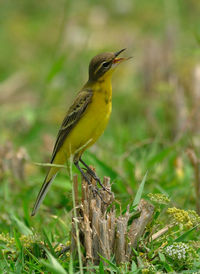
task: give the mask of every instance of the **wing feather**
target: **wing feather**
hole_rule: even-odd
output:
[[[69,109],[63,121],[60,129],[58,133],[56,141],[54,147],[51,162],[52,163],[57,153],[63,144],[66,138],[76,124],[84,114],[88,106],[92,99],[93,92],[90,90],[81,90],[77,96],[74,102],[70,108]]]

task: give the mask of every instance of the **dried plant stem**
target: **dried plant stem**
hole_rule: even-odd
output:
[[[79,231],[77,215],[76,208],[76,193],[75,189],[77,185],[77,183],[76,185],[77,179],[75,175],[73,179],[72,176],[72,161],[70,161],[69,166],[70,176],[70,180],[72,184],[72,193],[73,207],[74,223],[74,227],[73,227],[76,237],[76,242],[78,253],[79,263],[80,273],[83,274],[83,267],[81,253],[80,240]]]
[[[187,154],[189,158],[194,170],[194,174],[195,178],[194,184],[196,196],[196,210],[199,215],[200,215],[200,172],[199,161],[194,150],[195,149],[188,149],[187,152]]]
[[[127,246],[128,252],[129,257],[131,253],[131,247],[136,248],[139,238],[143,235],[145,228],[149,222],[150,222],[153,215],[154,209],[153,205],[150,204],[146,201],[142,199],[141,198],[140,204],[139,202],[138,208],[141,213],[139,217],[133,220],[132,225],[131,223],[130,229],[128,233],[128,235],[131,245],[130,243],[128,247]]]
[[[151,240],[153,241],[160,237],[167,232],[169,232],[167,231],[175,225],[168,225],[166,226],[157,232],[152,235]]]
[[[75,244],[79,242],[76,240],[78,236],[76,232],[76,224],[80,231],[79,235],[80,243],[85,249],[84,258],[84,263],[87,267],[91,265],[98,265],[100,261],[100,255],[109,260],[114,255],[117,264],[130,261],[132,256],[132,248],[137,246],[139,239],[143,234],[147,225],[151,220],[153,214],[154,208],[151,204],[142,199],[138,205],[138,209],[140,212],[140,216],[132,221],[129,225],[131,215],[128,205],[126,213],[120,216],[116,216],[116,211],[114,201],[114,193],[111,191],[110,178],[104,177],[103,185],[111,192],[111,195],[106,191],[101,188],[98,190],[101,198],[97,195],[95,195],[96,182],[87,174],[91,181],[91,185],[88,186],[88,183],[82,178],[82,197],[79,199],[78,192],[77,176],[73,177],[74,185],[74,201],[76,201],[77,215],[76,217],[75,213],[72,219],[72,238],[71,249],[73,253],[79,247]],[[82,204],[77,205],[80,199]]]

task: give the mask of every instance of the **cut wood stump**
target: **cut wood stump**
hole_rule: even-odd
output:
[[[152,216],[155,208],[148,202],[142,199],[141,200],[137,208],[139,213],[136,218],[131,221],[133,215],[130,211],[128,206],[126,211],[122,216],[117,216],[116,211],[114,194],[111,190],[110,178],[104,177],[103,185],[111,193],[109,193],[101,188],[99,191],[101,198],[92,190],[96,186],[96,182],[90,177],[91,183],[90,187],[87,182],[82,178],[82,191],[81,198],[78,197],[78,176],[74,175],[73,181],[77,216],[72,218],[71,243],[71,251],[74,256],[77,254],[77,250],[76,227],[75,222],[79,223],[78,224],[80,243],[84,250],[82,256],[85,265],[98,265],[101,259],[99,254],[105,258],[110,259],[114,256],[117,264],[130,261],[133,254],[132,250],[137,247],[141,236],[144,234],[146,226],[151,222]]]

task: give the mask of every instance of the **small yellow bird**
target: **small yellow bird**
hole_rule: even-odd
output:
[[[69,158],[73,157],[73,162],[87,182],[91,184],[85,173],[78,163],[81,162],[85,167],[90,175],[102,186],[100,179],[96,175],[82,159],[81,157],[84,151],[93,144],[94,144],[104,131],[107,125],[112,109],[112,92],[111,77],[113,72],[118,65],[129,58],[117,58],[125,49],[115,52],[117,53],[110,52],[99,54],[92,59],[89,65],[89,79],[80,91],[71,107],[69,109],[63,121],[60,129],[58,133],[51,160],[51,164],[58,165],[63,165]],[[31,216],[34,216],[37,212],[47,192],[57,173],[60,169],[60,167],[51,166],[49,170],[35,202]]]

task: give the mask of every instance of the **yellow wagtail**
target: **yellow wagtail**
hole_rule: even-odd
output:
[[[73,157],[73,162],[87,182],[91,184],[89,180],[79,164],[80,161],[85,167],[91,176],[102,185],[99,178],[96,175],[82,159],[81,157],[84,151],[90,146],[95,143],[97,139],[101,136],[105,129],[111,113],[112,105],[112,92],[111,77],[113,72],[118,65],[129,58],[118,58],[119,54],[125,50],[125,48],[115,53],[109,52],[97,55],[91,61],[89,65],[89,79],[80,91],[71,107],[69,109],[65,117],[58,133],[51,160],[51,164],[58,165],[63,165],[69,158]],[[51,166],[49,170],[35,202],[32,213],[32,217],[35,215],[57,173],[61,167]]]

